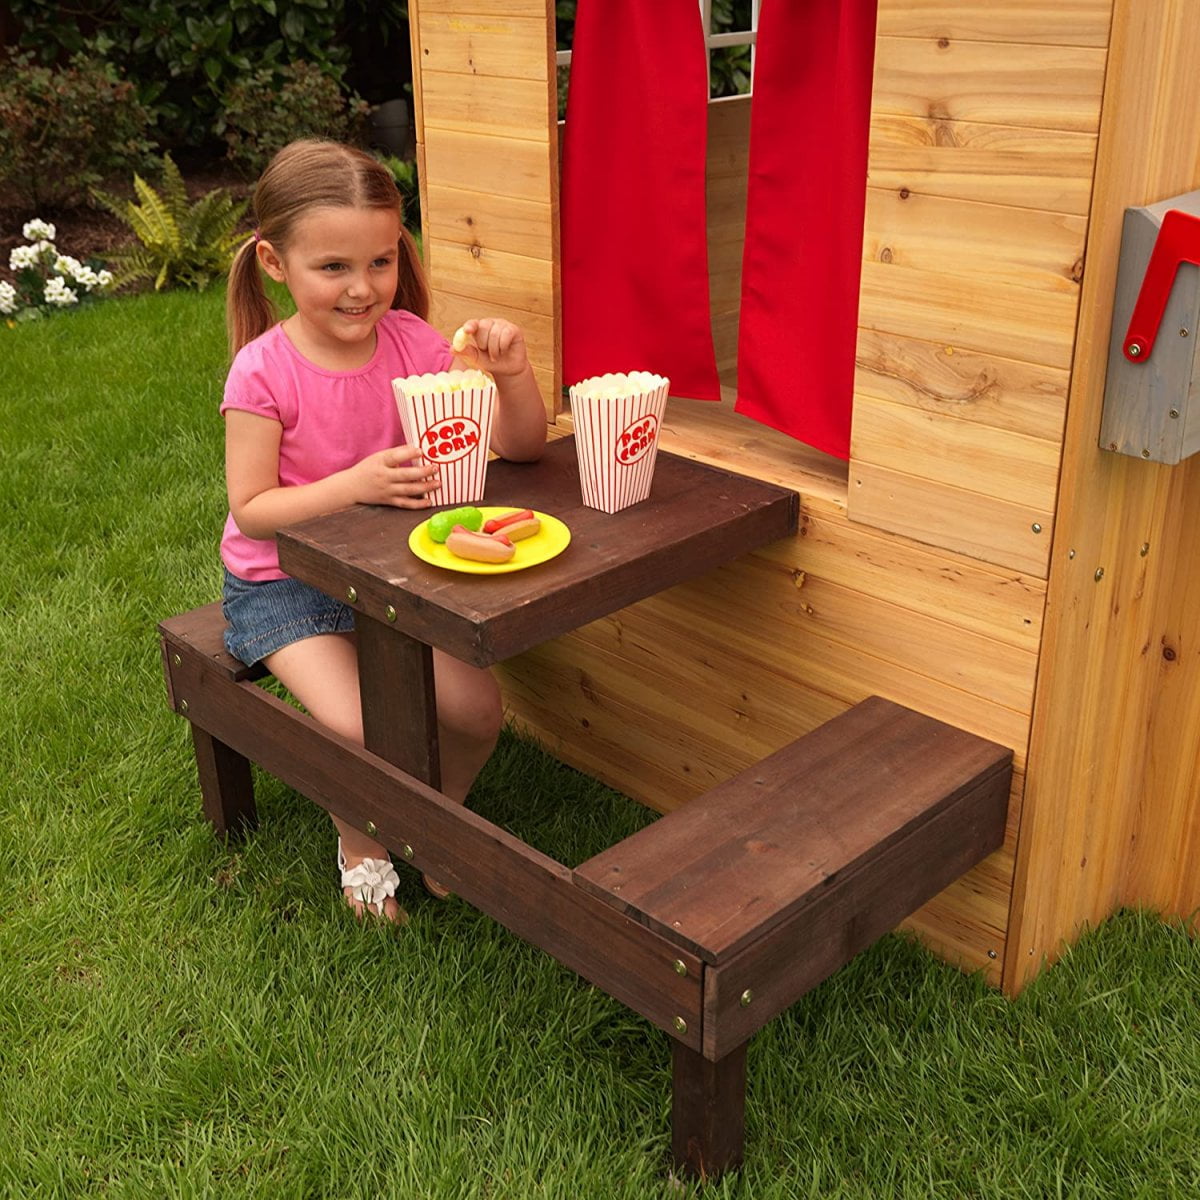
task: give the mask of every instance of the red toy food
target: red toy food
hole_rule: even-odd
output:
[[[474,532],[461,525],[456,525],[447,538],[445,544],[446,548],[457,557],[488,563],[503,563],[508,561],[515,555],[515,546],[507,536]]]
[[[502,531],[513,542],[536,535],[541,530],[541,522],[530,509],[523,509],[492,518],[484,523],[483,532],[491,534]]]

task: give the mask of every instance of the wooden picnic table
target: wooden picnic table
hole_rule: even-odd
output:
[[[649,499],[612,515],[582,505],[573,438],[551,442],[541,460],[530,465],[494,460],[488,470],[485,504],[538,510],[561,519],[571,531],[571,542],[559,556],[529,569],[494,575],[465,574],[423,562],[408,548],[409,533],[429,516],[428,511],[359,506],[281,530],[278,541],[281,569],[355,608],[365,747],[432,786],[438,787],[437,731],[431,649],[436,648],[477,666],[490,666],[796,531],[799,497],[788,489],[660,451]]]
[[[799,502],[795,492],[660,451],[650,498],[614,515],[583,507],[573,443],[564,438],[534,464],[491,463],[483,504],[537,510],[566,522],[572,538],[559,555],[527,569],[492,575],[465,574],[425,562],[409,548],[409,536],[429,511],[360,506],[305,522],[278,534],[282,569],[351,605],[355,611],[364,731],[362,748],[320,725],[253,681],[262,675],[226,654],[220,604],[210,604],[160,623],[170,705],[190,721],[205,812],[222,836],[253,828],[256,820],[251,765],[255,763],[340,818],[359,826],[405,860],[665,1030],[673,1041],[672,1155],[682,1171],[708,1177],[742,1161],[747,1042],[757,1029],[1003,843],[1012,751],[879,697],[868,698],[651,825],[575,868],[558,862],[440,792],[433,648],[486,667],[796,532]]]

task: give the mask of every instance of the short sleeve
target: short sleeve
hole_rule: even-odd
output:
[[[244,347],[236,356],[229,370],[219,411],[222,415],[230,409],[247,411],[285,424],[285,415],[281,410],[278,389],[271,384],[272,372],[266,368],[263,341],[262,337]]]

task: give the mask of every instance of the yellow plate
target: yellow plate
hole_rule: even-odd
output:
[[[415,527],[409,537],[409,547],[417,557],[432,565],[460,572],[478,574],[502,574],[525,569],[550,560],[562,552],[570,542],[570,531],[562,521],[544,513],[535,511],[534,515],[541,520],[542,526],[537,535],[515,542],[515,553],[512,559],[502,563],[490,563],[461,558],[454,555],[444,545],[433,541],[428,534],[428,519]],[[516,511],[513,507],[481,507],[484,521]]]

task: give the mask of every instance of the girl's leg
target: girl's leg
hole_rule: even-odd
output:
[[[463,804],[475,779],[495,746],[503,716],[499,687],[489,670],[475,667],[435,650],[434,657],[443,793]],[[363,739],[356,653],[352,634],[329,634],[304,639],[287,646],[265,659],[265,665],[316,719],[348,739],[362,744]],[[386,857],[386,849],[359,829],[332,816],[341,838],[348,866],[353,866],[367,857]],[[385,915],[394,902],[387,901]]]
[[[292,643],[264,659],[264,665],[301,703],[313,718],[348,739],[361,744],[363,739],[355,645],[351,634],[323,634]],[[340,836],[347,867],[353,867],[366,858],[387,858],[387,849],[359,829],[330,814]],[[384,917],[394,922],[402,922],[407,916],[393,897],[384,902]],[[348,903],[361,915],[364,904],[351,898],[346,888]]]

